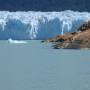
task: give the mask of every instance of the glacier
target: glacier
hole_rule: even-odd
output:
[[[49,38],[51,38],[59,34],[64,34],[64,33],[76,31],[80,26],[81,25],[89,20],[90,20],[90,13],[88,12],[80,12],[76,11],[66,10],[67,11],[53,12],[43,12],[37,11],[39,12],[33,11],[26,11],[28,12],[22,11],[11,12],[7,11],[0,11],[0,40],[8,40],[10,38],[14,40],[29,40],[33,39],[38,40],[43,40]]]

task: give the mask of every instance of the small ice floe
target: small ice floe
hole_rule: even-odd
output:
[[[10,37],[8,40],[9,43],[16,44],[26,44],[27,42],[26,41],[18,40],[12,40]]]

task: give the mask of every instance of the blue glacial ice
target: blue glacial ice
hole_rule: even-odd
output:
[[[87,21],[90,20],[90,13],[88,12],[80,12],[76,11],[66,10],[67,11],[55,12],[40,12],[30,11],[26,12],[20,11],[14,12],[4,11],[0,11],[0,39],[2,40],[11,38],[17,40],[15,39],[19,40],[23,40],[27,39],[25,40],[32,39],[45,39],[53,37],[59,34],[63,34],[67,32],[69,32],[76,31],[80,26],[81,25]]]

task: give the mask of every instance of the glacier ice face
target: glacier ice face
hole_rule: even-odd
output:
[[[81,25],[87,21],[90,20],[90,13],[86,12],[80,12],[76,11],[78,12],[67,10],[66,11],[58,12],[37,12],[33,11],[23,12],[18,11],[16,12],[0,11],[0,39],[9,39],[9,38],[21,40],[22,38],[22,40],[27,39],[45,39],[53,37],[59,34],[63,34],[67,32],[69,32],[76,31],[80,26]]]

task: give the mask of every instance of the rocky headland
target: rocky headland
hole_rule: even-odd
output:
[[[48,39],[47,42],[51,42],[54,43],[53,48],[57,49],[61,48],[68,49],[79,49],[86,48],[90,48],[90,21],[89,21],[84,24],[79,27],[81,28],[78,28],[76,32],[68,33],[63,34],[65,35],[59,35],[53,38]]]

